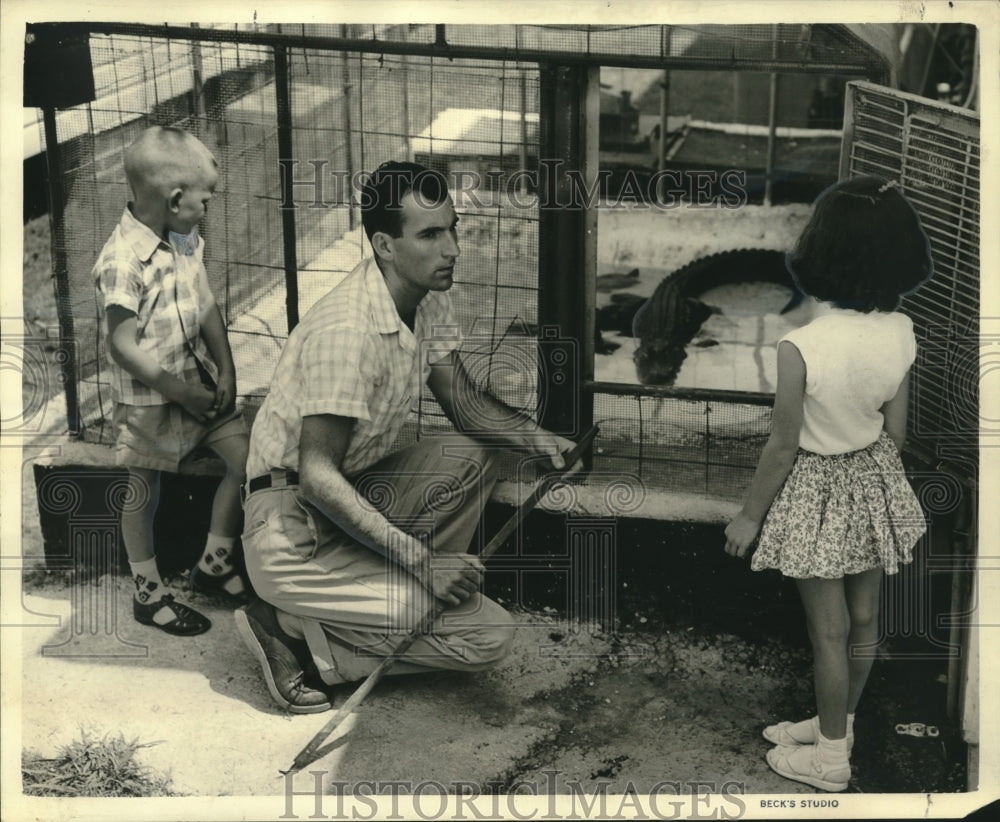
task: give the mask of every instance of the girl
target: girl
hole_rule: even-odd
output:
[[[751,569],[776,568],[796,582],[804,607],[813,652],[817,716],[797,722],[782,722],[764,729],[764,737],[777,745],[766,756],[769,767],[784,777],[834,792],[848,787],[854,713],[871,668],[873,651],[878,639],[878,607],[882,572],[893,573],[912,559],[912,548],[925,531],[924,515],[906,479],[899,455],[905,437],[910,369],[917,350],[911,320],[897,311],[902,295],[913,292],[931,276],[930,248],[916,212],[894,184],[875,177],[856,177],[835,184],[820,194],[808,223],[786,263],[799,289],[811,298],[812,320],[779,340],[777,386],[770,433],[742,510],[726,527],[726,553],[742,558],[760,534]]]

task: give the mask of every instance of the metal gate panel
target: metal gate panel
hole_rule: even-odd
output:
[[[934,264],[934,277],[915,294],[905,299],[902,308],[914,321],[919,345],[915,368],[910,423],[910,440],[918,451],[948,463],[970,483],[976,483],[979,430],[979,289],[980,141],[978,113],[861,81],[848,83],[840,177],[874,174],[897,182],[919,214],[929,241]]]

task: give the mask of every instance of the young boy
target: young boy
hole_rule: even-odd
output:
[[[158,573],[153,544],[153,520],[158,501],[160,470],[176,471],[182,458],[199,446],[209,446],[225,461],[226,473],[214,498],[210,527],[202,557],[191,573],[191,587],[207,592],[221,592],[237,597],[245,595],[247,586],[233,566],[234,541],[241,529],[240,485],[244,481],[248,439],[242,417],[235,407],[236,386],[233,361],[222,317],[209,288],[197,228],[218,180],[217,161],[199,139],[173,127],[152,127],[141,134],[125,153],[125,172],[133,197],[94,266],[98,302],[103,314],[117,433],[116,464],[128,466],[130,490],[122,515],[122,531],[135,583],[134,619],[176,635],[196,635],[210,629],[209,619],[168,595]]]

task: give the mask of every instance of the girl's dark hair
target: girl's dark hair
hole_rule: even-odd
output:
[[[443,174],[419,164],[410,162],[389,161],[382,164],[370,174],[362,187],[360,206],[363,226],[369,241],[376,232],[383,232],[393,237],[400,237],[402,233],[402,199],[412,191],[424,206],[437,205],[445,201],[449,194],[447,182]]]
[[[916,211],[895,184],[874,176],[860,176],[838,182],[822,192],[815,202],[812,214],[795,247],[786,257],[786,267],[801,291],[817,299],[864,312],[897,310],[903,296],[916,290],[931,277],[933,267],[929,244]]]

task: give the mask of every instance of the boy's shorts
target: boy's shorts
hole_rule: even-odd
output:
[[[227,416],[202,423],[175,403],[145,406],[128,405],[115,402],[113,420],[117,433],[115,460],[117,465],[165,471],[176,472],[182,460],[198,447],[209,446],[226,438],[247,433],[245,422],[241,411],[237,410]]]

